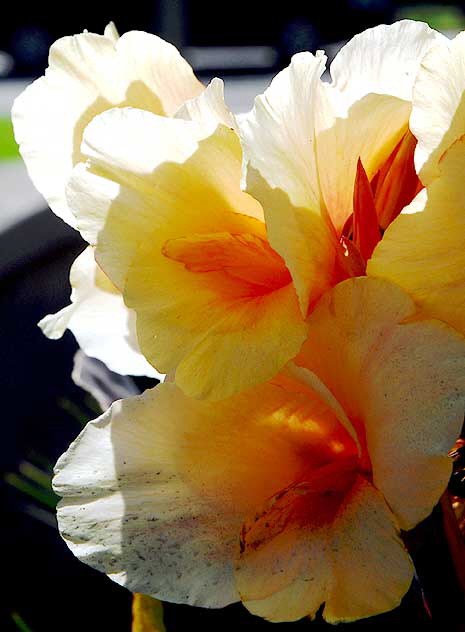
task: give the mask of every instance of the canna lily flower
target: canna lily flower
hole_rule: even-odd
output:
[[[354,37],[337,55],[330,68],[332,83],[324,83],[320,78],[325,69],[325,56],[320,52],[315,55],[302,53],[295,56],[290,66],[278,74],[264,94],[256,99],[255,106],[241,127],[245,158],[244,186],[263,206],[270,244],[286,263],[298,293],[302,313],[304,318],[325,290],[345,278],[366,274],[367,265],[385,230],[422,187],[414,167],[415,138],[409,129],[413,86],[423,55],[444,38],[424,24],[402,20],[390,26],[379,26]]]
[[[87,161],[76,166],[68,186],[68,201],[76,215],[79,231],[95,250],[98,264],[123,295],[126,305],[136,311],[138,340],[144,356],[161,373],[176,371],[175,382],[190,396],[220,399],[270,379],[298,353],[307,335],[307,326],[301,315],[294,287],[283,259],[269,246],[261,205],[240,189],[242,151],[238,136],[223,116],[218,125],[218,113],[226,109],[221,94],[211,90],[187,105],[182,118],[166,118],[136,109],[114,109],[95,118],[85,131],[81,150]]]
[[[423,24],[402,22],[390,27],[375,28],[355,38],[341,51],[332,66],[335,83],[329,86],[319,80],[325,64],[322,56],[296,55],[290,68],[280,73],[258,103],[242,129],[246,153],[248,190],[256,200],[238,191],[242,153],[235,132],[219,127],[214,113],[224,111],[221,95],[212,96],[208,108],[201,104],[189,112],[190,124],[124,108],[101,114],[86,128],[80,153],[87,161],[76,166],[68,186],[68,200],[82,235],[95,249],[97,262],[123,295],[126,305],[136,311],[139,344],[145,357],[161,373],[176,371],[175,381],[189,397],[220,399],[273,378],[298,352],[308,333],[306,321],[310,308],[325,290],[345,278],[365,273],[366,262],[382,234],[377,224],[385,227],[414,196],[419,185],[413,166],[414,140],[408,130],[412,85],[422,56],[440,36]]]
[[[60,532],[75,555],[131,590],[170,601],[217,608],[241,600],[251,612],[272,621],[290,621],[314,615],[324,602],[323,617],[330,622],[350,621],[384,612],[397,606],[413,579],[413,566],[400,538],[400,529],[410,529],[429,514],[447,484],[452,468],[447,452],[460,431],[464,414],[465,342],[462,336],[439,321],[412,321],[415,304],[400,288],[384,281],[363,278],[347,280],[326,293],[310,316],[315,343],[305,345],[295,363],[270,382],[220,402],[191,400],[173,383],[164,383],[138,397],[117,401],[102,417],[90,423],[57,463],[53,487],[63,498],[57,510]]]
[[[113,107],[133,106],[166,116],[189,118],[191,109],[199,109],[191,99],[204,93],[204,87],[195,77],[189,65],[172,45],[153,35],[141,32],[129,32],[120,37],[111,23],[102,35],[86,32],[58,40],[51,48],[46,75],[35,81],[16,99],[12,112],[16,139],[32,180],[57,215],[75,228],[76,221],[67,203],[65,189],[74,165],[83,160],[80,148],[84,127],[98,114]],[[86,354],[101,360],[112,370],[123,374],[161,376],[145,359],[140,352],[135,329],[135,313],[125,306],[121,294],[105,276],[94,260],[92,249],[88,249],[75,262],[69,275],[72,289],[71,304],[56,314],[47,316],[39,324],[48,338],[57,339],[69,328]],[[217,79],[207,90],[206,101],[210,92],[222,94],[222,83]],[[231,126],[235,125],[232,116],[225,110],[220,113]]]
[[[431,49],[424,57],[414,87],[411,128],[418,140],[415,156],[416,166],[425,188],[389,227],[368,265],[369,274],[394,281],[411,294],[425,317],[439,318],[465,333],[465,196],[462,184],[465,167],[465,78],[463,70],[465,61],[465,33],[461,33],[452,41],[447,40]]]

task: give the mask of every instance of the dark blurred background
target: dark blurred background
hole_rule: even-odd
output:
[[[48,485],[53,464],[87,420],[98,415],[96,403],[71,382],[72,359],[77,346],[69,331],[60,342],[47,341],[35,324],[40,318],[63,307],[69,300],[68,272],[71,263],[84,246],[79,236],[51,213],[33,187],[20,160],[13,137],[9,113],[14,97],[45,70],[49,46],[59,37],[88,30],[100,33],[111,19],[121,33],[135,28],[159,34],[179,47],[205,83],[216,74],[226,80],[226,98],[235,113],[250,109],[254,95],[264,91],[273,73],[287,64],[293,53],[325,47],[331,58],[346,39],[368,27],[406,17],[428,21],[430,25],[452,36],[464,27],[465,3],[412,3],[390,0],[325,0],[321,2],[290,0],[276,5],[266,2],[241,1],[222,3],[209,0],[165,0],[124,3],[82,0],[78,3],[4,3],[0,29],[0,333],[3,438],[0,449],[2,512],[0,532],[3,544],[2,569],[5,583],[1,593],[0,630],[45,631],[95,630],[130,631],[131,594],[75,560],[57,534],[54,515],[55,498]],[[164,609],[168,631],[233,629],[269,625],[246,614],[240,605],[216,612],[169,605]],[[418,591],[412,590],[399,610],[370,622],[378,626],[409,622],[426,623]]]
[[[251,70],[275,69],[288,63],[291,54],[303,50],[314,50],[319,47],[348,39],[354,34],[378,23],[389,23],[404,16],[428,20],[441,29],[455,29],[462,26],[461,3],[441,2],[425,2],[420,5],[407,0],[327,0],[320,2],[293,0],[274,6],[270,3],[239,0],[228,4],[207,0],[160,0],[132,2],[130,6],[103,0],[96,2],[81,0],[78,5],[29,3],[26,10],[21,4],[9,7],[8,18],[0,23],[0,49],[10,56],[10,76],[39,76],[45,69],[49,46],[59,37],[86,29],[99,33],[111,17],[121,32],[138,29],[158,34],[180,47],[197,70],[214,70],[240,72]]]

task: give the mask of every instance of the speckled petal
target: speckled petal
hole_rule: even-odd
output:
[[[446,487],[451,473],[451,459],[446,455],[461,431],[465,406],[465,338],[442,322],[416,319],[416,307],[411,298],[397,286],[388,282],[365,277],[344,281],[324,296],[309,319],[309,338],[296,362],[315,372],[337,398],[367,446],[367,455],[373,471],[373,483],[383,493],[403,529],[410,529],[429,514]]]
[[[251,612],[274,622],[296,620],[305,616],[313,617],[324,602],[323,618],[332,623],[347,622],[379,614],[397,606],[408,589],[413,577],[413,566],[402,543],[394,517],[380,493],[363,477],[357,477],[341,499],[325,497],[326,507],[322,512],[322,498],[296,487],[294,498],[288,498],[293,490],[280,495],[271,510],[259,512],[255,519],[245,525],[244,529],[249,529],[243,540],[243,548],[236,570],[238,588],[245,605]],[[270,524],[277,516],[272,514],[278,514],[278,527]]]
[[[171,601],[211,607],[221,607],[238,599],[233,574],[233,564],[238,549],[240,529],[245,517],[276,491],[292,483],[306,466],[327,460],[332,453],[331,438],[341,439],[340,427],[327,409],[310,392],[287,392],[283,384],[263,386],[222,402],[212,403],[189,399],[173,384],[164,383],[140,396],[116,402],[103,416],[89,424],[55,466],[54,490],[63,497],[58,508],[58,523],[62,535],[76,556],[132,590]]]

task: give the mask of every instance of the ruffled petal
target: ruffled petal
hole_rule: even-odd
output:
[[[157,117],[142,111],[117,109],[104,114],[94,120],[85,133],[85,150],[90,160],[76,169],[68,190],[70,203],[77,213],[84,237],[95,244],[98,262],[124,294],[126,303],[138,313],[138,336],[145,356],[162,372],[177,368],[176,381],[191,395],[218,399],[271,378],[297,353],[306,335],[306,326],[299,311],[296,295],[284,263],[267,243],[260,204],[239,189],[241,151],[238,136],[221,124],[207,139],[205,128],[193,122]],[[257,289],[256,266],[263,266],[263,289]],[[210,259],[201,245],[194,243],[201,238],[215,256]],[[238,267],[230,258],[239,257]]]
[[[393,96],[411,102],[413,85],[423,57],[431,47],[447,40],[444,36],[433,30],[425,23],[408,20],[402,20],[390,25],[381,25],[368,29],[352,38],[338,53],[331,65],[332,88],[340,94],[340,105],[346,109],[356,101],[371,93]]]
[[[465,253],[463,236],[465,232],[465,190],[462,183],[465,164],[465,143],[461,141],[455,143],[440,161],[440,176],[415,198],[411,205],[405,209],[388,228],[375,250],[372,259],[368,262],[367,271],[369,275],[391,280],[401,286],[414,298],[424,316],[441,319],[465,334]]]
[[[173,46],[154,35],[140,32],[130,32],[117,39],[115,30],[107,29],[105,37],[88,32],[60,39],[50,48],[49,65],[45,76],[35,81],[16,99],[12,113],[16,139],[32,180],[57,215],[74,227],[75,222],[66,202],[65,187],[74,165],[83,159],[80,148],[83,131],[88,123],[98,114],[113,106],[134,106],[164,115],[172,115],[184,101],[201,93],[203,86],[195,77],[190,67]]]
[[[296,207],[304,207],[313,213],[320,214],[320,190],[316,166],[314,117],[318,102],[318,93],[321,89],[320,77],[324,71],[326,58],[320,51],[316,56],[309,53],[300,53],[294,56],[290,65],[276,76],[264,94],[257,97],[252,111],[241,119],[241,136],[244,148],[244,161],[246,166],[245,183],[249,192],[267,209],[267,190],[263,191],[259,182],[249,177],[247,169],[251,168],[259,173],[270,189],[279,189],[288,196],[291,204]]]
[[[74,262],[70,270],[71,296],[71,304],[56,313],[44,317],[39,324],[45,335],[52,339],[61,338],[67,328],[73,332],[79,345],[88,356],[101,360],[110,370],[123,375],[143,375],[160,379],[164,378],[142,356],[137,340],[135,317],[135,313],[124,305],[123,299],[120,293],[104,274],[95,262],[93,249],[89,246]]]
[[[222,124],[238,132],[237,122],[234,116],[227,106],[224,100],[224,84],[222,80],[218,78],[214,78],[200,95],[186,101],[177,111],[174,116],[181,119],[194,121],[207,128],[211,126],[213,131],[218,124]]]
[[[249,196],[241,192],[238,185],[241,155],[239,142],[235,133],[222,127],[213,135],[210,126],[204,127],[194,122],[156,116],[150,113],[130,108],[118,108],[96,117],[85,131],[82,150],[88,161],[76,166],[67,189],[68,201],[76,216],[78,227],[85,239],[92,245],[97,245],[97,258],[114,283],[122,289],[125,283],[127,272],[142,236],[154,233],[165,225],[167,217],[182,209],[186,225],[198,226],[196,232],[212,232],[223,230],[221,220],[225,211],[236,210],[243,215],[263,219],[261,206]],[[174,183],[179,176],[187,180],[182,187]],[[198,151],[201,140],[211,151]],[[237,218],[236,226],[243,225],[249,220]],[[193,163],[191,171],[183,165],[189,161]]]
[[[319,93],[323,89],[320,78],[325,66],[325,55],[319,54],[301,53],[293,57],[291,65],[276,76],[264,94],[256,99],[254,108],[251,113],[241,119],[240,131],[244,149],[244,187],[263,205],[270,244],[283,258],[292,276],[299,298],[302,314],[306,315],[309,304],[330,285],[335,261],[335,247],[334,236],[325,216],[318,177],[315,134],[315,116],[320,104]]]
[[[413,567],[402,543],[394,517],[382,497],[369,482],[359,476],[351,480],[343,493],[318,494],[302,485],[292,487],[278,494],[250,519],[245,524],[242,531],[241,553],[235,572],[239,591],[246,607],[253,613],[275,622],[296,620],[305,616],[313,617],[324,601],[323,618],[332,623],[351,621],[379,614],[397,606],[408,589],[413,577]]]
[[[353,194],[358,160],[360,159],[370,181],[382,166],[408,129],[408,122],[411,104],[394,96],[375,94],[369,94],[352,104],[344,115],[338,115],[338,100],[340,95],[335,93],[331,85],[325,85],[322,104],[317,116],[318,123],[317,148],[319,177],[324,200],[336,232],[340,235],[346,221],[353,211]]]
[[[320,54],[301,53],[293,57],[291,65],[277,75],[263,95],[256,98],[255,106],[251,113],[241,119],[241,136],[244,148],[244,187],[263,205],[270,244],[283,258],[293,278],[303,316],[307,315],[308,305],[330,285],[334,266],[336,246],[333,233],[327,222],[322,204],[316,159],[315,132],[315,113],[319,106],[318,94],[322,89],[320,77],[324,70],[326,57]]]
[[[89,424],[58,462],[55,471],[54,490],[63,497],[58,509],[59,528],[68,545],[76,556],[132,590],[172,601],[212,607],[221,607],[238,599],[233,576],[233,564],[237,551],[241,526],[246,516],[276,491],[292,483],[304,469],[325,462],[332,455],[331,438],[342,438],[337,422],[311,393],[298,390],[289,394],[282,385],[267,385],[223,402],[211,403],[189,399],[174,385],[165,383],[139,397],[118,401],[103,416]]]
[[[415,164],[422,181],[426,185],[439,175],[441,159],[450,146],[465,134],[465,105],[464,101],[465,83],[465,33],[460,33],[453,41],[447,40],[431,49],[424,57],[415,83],[412,112],[410,124],[412,131],[418,139],[418,143],[415,155]]]
[[[383,494],[404,529],[410,529],[429,514],[445,488],[451,472],[451,461],[446,454],[461,431],[465,406],[465,341],[462,336],[439,321],[402,322],[415,316],[415,303],[400,288],[387,282],[368,278],[346,280],[324,296],[309,319],[309,339],[296,362],[315,372],[333,393],[358,431],[361,442],[366,442],[366,460],[373,473],[373,483]]]

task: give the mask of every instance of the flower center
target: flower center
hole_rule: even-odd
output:
[[[248,233],[233,234],[229,233],[216,233],[212,234],[198,234],[166,241],[162,251],[167,258],[183,264],[185,268],[195,273],[209,275],[209,286],[220,294],[226,296],[249,297],[258,297],[281,288],[290,283],[291,278],[283,260],[270,246],[266,240],[256,235]]]
[[[359,157],[358,161],[353,194],[353,212],[345,223],[340,240],[340,249],[338,265],[338,280],[352,276],[364,275],[367,261],[371,258],[374,249],[382,237],[385,230],[423,187],[416,173],[414,165],[414,153],[417,141],[410,131],[407,131],[385,162],[370,181]]]

